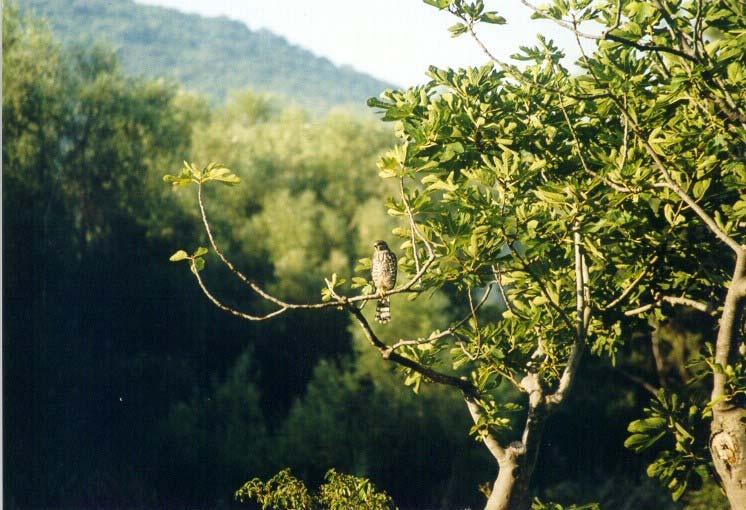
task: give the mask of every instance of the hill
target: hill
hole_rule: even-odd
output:
[[[285,39],[266,30],[251,31],[245,24],[224,17],[208,18],[171,9],[138,4],[131,0],[18,0],[20,8],[47,20],[54,32],[63,42],[88,44],[102,40],[117,50],[128,72],[137,75],[172,78],[183,84],[185,88],[203,93],[221,102],[231,90],[250,88],[259,91],[281,94],[312,110],[325,110],[334,105],[353,104],[361,108],[368,97],[375,96],[391,85],[346,66],[338,67],[328,60],[290,43]]]

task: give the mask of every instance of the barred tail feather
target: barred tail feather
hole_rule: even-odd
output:
[[[379,299],[376,307],[376,311],[375,318],[379,323],[384,324],[391,320],[391,314],[390,301],[388,297],[384,297]]]

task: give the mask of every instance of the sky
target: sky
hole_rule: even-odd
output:
[[[140,3],[168,7],[205,16],[223,16],[243,22],[251,29],[264,28],[339,65],[346,65],[398,86],[407,86],[427,82],[425,73],[429,65],[457,68],[484,64],[488,59],[467,34],[453,40],[447,28],[458,21],[455,17],[425,4],[419,0],[136,0]],[[551,39],[567,52],[569,66],[579,54],[568,31],[548,21],[530,20],[530,10],[518,0],[485,0],[486,10],[495,10],[509,21],[507,25],[482,25],[478,32],[491,51],[499,58],[506,60],[522,45],[533,45],[539,32]]]

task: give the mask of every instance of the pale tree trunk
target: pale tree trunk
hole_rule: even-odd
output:
[[[498,475],[493,485],[492,490],[485,507],[485,510],[528,510],[530,507],[530,500],[528,492],[528,481],[525,474],[521,473],[520,459],[510,459],[499,463],[499,470]]]
[[[711,426],[710,447],[713,462],[727,497],[733,510],[746,510],[746,410],[743,405],[743,395],[728,401],[725,387],[726,379],[724,374],[714,373],[712,399],[716,403],[713,408],[713,421]],[[738,255],[732,281],[725,300],[717,337],[715,360],[722,366],[733,365],[744,357],[744,347],[740,334],[740,330],[746,293],[746,250],[742,250]]]
[[[506,457],[498,461],[499,471],[484,510],[529,510],[531,505],[529,488],[536,462],[541,434],[543,430],[544,421],[541,417],[533,424],[534,430],[527,446],[522,442],[517,442],[506,448]]]
[[[529,487],[538,456],[539,447],[548,410],[550,409],[538,384],[538,377],[531,373],[522,382],[529,394],[529,409],[521,441],[516,441],[503,448],[490,432],[484,439],[485,445],[497,460],[499,471],[484,510],[529,510],[531,505]],[[476,423],[481,414],[478,403],[467,398],[466,403]]]

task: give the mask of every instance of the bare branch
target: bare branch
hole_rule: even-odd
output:
[[[711,315],[715,310],[713,306],[709,303],[699,301],[685,297],[673,296],[663,296],[659,299],[673,305],[679,305],[688,307]]]
[[[694,212],[713,233],[717,237],[737,253],[744,251],[744,247],[722,230],[720,228],[712,217],[701,208],[692,197],[681,188],[673,179],[650,144],[638,132],[638,136],[641,140],[657,166],[663,175],[666,182],[662,183],[656,183],[656,187],[668,188],[678,195]]]
[[[635,193],[636,191],[625,185],[616,183],[610,179],[599,175],[598,173],[590,169],[585,159],[580,142],[575,129],[571,121],[564,105],[563,97],[561,92],[558,92],[559,104],[567,125],[570,131],[576,146],[581,163],[585,171],[589,174],[600,179],[614,190],[625,193]],[[625,148],[624,156],[626,161],[626,146]],[[625,145],[626,143],[626,128],[625,130]]]
[[[654,265],[658,258],[659,257],[655,256],[646,267],[623,291],[619,296],[606,305],[605,305],[603,309],[604,311],[609,310],[613,308],[623,302],[639,284],[648,273],[649,268]]]
[[[654,386],[641,377],[635,375],[624,370],[625,369],[617,368],[617,371],[622,375],[629,380],[645,389],[649,393],[653,396],[657,396],[658,389]]]
[[[462,18],[467,23],[469,34],[488,58],[506,72],[522,83],[534,86],[547,92],[557,94],[559,90],[537,82],[527,80],[517,68],[498,59],[486,46],[474,30],[472,25],[466,19]],[[588,100],[592,100],[609,97],[609,93],[593,94],[577,94],[565,93],[566,96],[579,101]]]
[[[264,299],[273,303],[283,309],[291,310],[304,309],[322,309],[336,307],[348,302],[355,303],[378,299],[382,297],[407,292],[423,277],[434,261],[436,257],[431,245],[417,228],[415,231],[425,243],[428,254],[428,258],[413,277],[405,283],[393,289],[380,293],[364,294],[348,298],[339,296],[335,300],[315,303],[289,303],[270,294],[255,282],[248,278],[227,259],[218,245],[214,236],[207,217],[203,196],[203,184],[198,182],[198,199],[202,222],[211,245],[220,260],[245,284]]]
[[[672,305],[684,306],[712,315],[715,313],[716,309],[712,304],[695,300],[684,296],[668,296],[658,295],[653,302],[638,307],[624,312],[624,316],[632,316],[641,314],[658,307],[661,302],[666,302]]]
[[[649,304],[643,305],[634,309],[625,311],[624,314],[626,316],[632,316],[641,314],[646,312],[654,308],[655,304],[650,303],[652,304]]]
[[[199,285],[202,291],[212,303],[220,309],[231,314],[246,320],[253,321],[261,321],[270,319],[287,311],[287,308],[281,308],[275,311],[262,316],[257,316],[245,313],[228,306],[224,304],[212,295],[204,283],[200,275],[200,273],[195,266],[194,261],[190,261],[191,269],[196,278]]]
[[[715,350],[715,362],[724,367],[734,364],[737,358],[741,356],[738,339],[739,335],[738,328],[744,312],[744,300],[746,296],[746,253],[740,253],[737,257],[730,286],[726,295],[722,313],[720,318]],[[719,408],[727,404],[724,400],[726,376],[722,370],[714,372],[713,387],[711,399]]]
[[[495,264],[491,266],[496,283],[500,292],[501,297],[508,311],[509,311],[518,317],[525,319],[525,316],[515,310],[512,306],[507,296],[506,292],[502,283],[502,273],[499,264]]]

